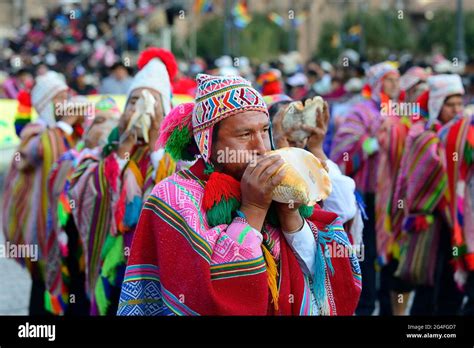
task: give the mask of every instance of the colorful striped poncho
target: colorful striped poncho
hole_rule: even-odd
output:
[[[77,168],[71,179],[69,197],[76,203],[76,208],[71,211],[82,241],[85,259],[86,281],[86,291],[91,303],[91,315],[105,315],[110,307],[115,288],[119,290],[132,238],[144,200],[157,182],[172,174],[175,170],[175,164],[167,154],[163,155],[159,161],[155,170],[151,160],[148,145],[143,144],[135,147],[132,152],[130,159],[121,171],[116,152],[111,153],[103,159],[95,158],[86,158]]]
[[[383,120],[380,113],[380,109],[374,100],[366,100],[355,105],[342,124],[337,130],[332,143],[333,144],[330,156],[331,160],[338,164],[343,174],[350,176],[355,180],[357,189],[363,193],[374,193],[376,189],[376,175],[378,166],[379,158],[378,152],[374,149],[374,141],[370,141],[375,139]]]
[[[45,304],[47,309],[54,314],[59,315],[63,315],[68,305],[70,275],[67,263],[67,258],[73,256],[69,253],[74,253],[74,257],[80,266],[83,266],[83,253],[79,243],[78,250],[68,250],[69,238],[76,236],[71,236],[71,233],[76,233],[75,228],[72,232],[69,223],[72,211],[75,207],[75,202],[69,199],[68,194],[71,176],[74,172],[78,164],[90,158],[94,159],[98,159],[98,149],[92,150],[85,147],[82,141],[76,147],[64,153],[54,165],[50,173],[48,183],[49,196],[48,219],[49,223],[48,230],[50,250],[47,261],[50,266],[49,271],[46,275],[46,287]]]
[[[413,125],[409,131],[405,145],[406,150],[403,155],[394,198],[402,201],[403,209],[398,209],[398,213],[394,218],[395,230],[401,229],[402,233],[400,237],[400,260],[396,275],[414,284],[425,285],[434,285],[435,264],[442,225],[440,219],[443,219],[449,223],[449,215],[447,211],[446,201],[447,177],[445,169],[445,158],[444,149],[436,132],[426,126],[426,122],[420,121]]]
[[[395,230],[392,224],[393,211],[398,209],[399,202],[394,199],[394,193],[402,157],[405,147],[405,142],[410,126],[410,120],[406,117],[387,117],[384,121],[380,129],[378,138],[380,146],[379,157],[380,155],[377,176],[377,194],[375,198],[375,214],[376,230],[377,252],[379,258],[379,262],[383,265],[392,257],[398,258],[399,251],[397,242],[396,242],[401,230]]]
[[[18,260],[23,264],[27,266],[30,272],[43,280],[45,272],[49,272],[48,266],[46,262],[50,246],[47,242],[49,237],[47,233],[48,191],[47,180],[51,168],[60,155],[73,147],[79,137],[76,133],[68,135],[58,128],[49,128],[42,122],[31,123],[24,127],[21,133],[19,149],[15,154],[10,168],[5,180],[3,207],[3,230],[7,241],[17,244],[23,244],[38,245],[38,263],[33,263],[28,259]]]
[[[358,261],[336,214],[317,209],[307,221],[319,245],[314,277],[309,277],[304,274],[294,253],[282,235],[281,230],[267,222],[262,229],[263,242],[254,232],[243,216],[233,216],[230,224],[222,224],[210,227],[203,206],[204,187],[209,177],[204,170],[205,166],[202,158],[188,170],[180,171],[156,185],[144,206],[134,238],[121,293],[118,315],[316,315],[352,315],[357,305],[361,287],[361,277]],[[277,281],[278,301],[272,304],[267,275],[266,251],[275,259],[279,276]],[[323,296],[314,295],[312,287],[322,290]],[[312,279],[321,279],[316,284]]]
[[[449,209],[452,220],[452,243],[455,251],[453,254],[457,261],[456,264],[457,269],[461,269],[469,271],[474,271],[474,116],[470,116],[454,120],[440,131],[440,137],[445,149],[447,169],[449,200]]]

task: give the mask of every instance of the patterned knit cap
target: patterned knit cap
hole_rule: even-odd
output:
[[[465,91],[463,86],[462,81],[460,76],[456,74],[440,74],[428,78],[429,94],[428,106],[429,116],[430,121],[432,122],[438,118],[443,105],[447,97],[454,95],[464,95]]]
[[[63,91],[67,91],[68,87],[64,81],[64,78],[58,73],[53,71],[49,71],[45,74],[37,77],[33,88],[31,92],[31,101],[38,114],[40,119],[50,126],[55,123],[54,108],[52,101],[57,94]]]
[[[383,78],[389,73],[399,73],[398,70],[394,64],[390,62],[383,62],[373,66],[368,69],[367,74],[367,84],[369,85],[371,92],[371,98],[376,101],[380,101],[380,97],[382,90],[382,86]]]
[[[252,87],[250,82],[239,76],[213,76],[204,74],[200,74],[196,77],[198,85],[195,100],[196,104],[193,111],[192,120],[192,124],[195,141],[205,162],[209,162],[211,153],[212,139],[212,131],[215,124],[228,117],[236,114],[248,111],[258,111],[268,115],[268,111],[265,103],[261,95]]]
[[[430,75],[430,71],[421,67],[417,66],[414,66],[409,69],[401,76],[400,81],[400,87],[401,89],[406,91],[413,87],[420,82],[423,82],[427,80],[427,79]]]

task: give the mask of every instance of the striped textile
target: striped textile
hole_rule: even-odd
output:
[[[48,271],[47,256],[50,250],[50,246],[47,242],[49,237],[47,232],[48,218],[48,187],[47,182],[49,173],[53,164],[59,157],[63,153],[75,145],[78,137],[74,132],[72,136],[67,135],[61,130],[55,127],[49,128],[43,123],[30,123],[22,130],[18,151],[15,155],[5,180],[4,195],[2,214],[3,230],[7,240],[12,243],[38,245],[38,263],[33,265],[29,259],[17,260],[27,266],[30,272],[35,272],[42,279]]]
[[[449,219],[444,209],[446,196],[447,180],[444,161],[445,157],[444,150],[436,132],[427,128],[423,120],[413,125],[410,130],[404,147],[409,150],[404,153],[398,178],[395,196],[403,201],[404,207],[402,216],[397,217],[402,231],[400,238],[400,261],[396,274],[407,281],[421,285],[434,285],[435,263],[440,233],[440,226],[439,219]]]
[[[385,264],[392,257],[398,258],[398,248],[396,241],[400,231],[393,228],[392,221],[392,211],[398,210],[398,201],[394,199],[394,195],[395,187],[402,157],[405,147],[405,142],[408,132],[410,124],[408,118],[388,117],[382,124],[378,138],[380,146],[380,157],[377,175],[377,194],[375,198],[375,216],[376,230],[377,252],[381,264]]]
[[[83,148],[85,143],[79,142],[76,147],[64,153],[54,165],[49,175],[48,182],[48,221],[50,222],[48,226],[48,245],[50,245],[50,251],[47,257],[47,262],[49,266],[45,281],[46,285],[47,299],[46,304],[48,308],[53,314],[62,315],[66,309],[68,304],[70,276],[67,262],[67,258],[74,255],[79,265],[83,264],[83,256],[82,249],[72,250],[68,250],[68,240],[73,233],[75,234],[76,230],[72,231],[66,229],[73,209],[75,209],[75,201],[69,199],[68,192],[70,185],[70,180],[78,164],[83,162],[88,159],[96,160],[98,157],[98,149],[94,150]]]
[[[117,155],[113,153],[103,159],[96,159],[88,158],[78,165],[72,177],[69,195],[76,203],[76,207],[73,211],[74,222],[78,228],[84,248],[86,279],[86,291],[91,301],[91,315],[105,315],[112,304],[110,296],[111,289],[120,287],[128,253],[123,253],[130,248],[132,238],[144,200],[152,189],[156,182],[171,174],[177,167],[168,155],[162,156],[155,171],[150,158],[150,151],[147,145],[134,147],[131,158],[121,172],[117,159]]]
[[[465,270],[474,271],[474,160],[474,116],[470,116],[454,120],[440,131],[440,137],[445,149],[447,168],[449,199],[449,208],[452,219],[452,242],[457,251],[454,256],[457,261],[456,266]]]
[[[296,257],[278,228],[266,222],[261,235],[250,227],[244,218],[237,217],[228,225],[209,226],[201,203],[204,195],[204,188],[208,177],[204,172],[204,162],[201,158],[190,170],[180,171],[157,184],[144,205],[134,237],[122,288],[118,315],[309,315],[314,314],[351,315],[355,309],[360,291],[360,272],[356,258],[338,257],[331,259],[334,274],[326,272],[327,313],[315,307],[309,280],[305,279]],[[333,235],[338,237],[337,244],[346,248],[350,247],[347,237],[335,214],[317,209],[308,221],[318,242],[320,233],[327,229],[334,229]],[[279,292],[278,311],[272,305],[268,286],[266,266],[262,251],[262,243],[275,260],[279,271],[278,286]]]
[[[352,177],[356,183],[357,189],[363,193],[374,193],[376,189],[375,173],[377,173],[379,155],[376,153],[369,156],[363,146],[365,141],[369,138],[376,137],[382,121],[379,108],[374,100],[367,100],[355,105],[340,127],[337,130],[333,140],[330,158],[339,165],[342,173]]]

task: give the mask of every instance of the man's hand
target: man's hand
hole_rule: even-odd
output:
[[[155,146],[157,141],[159,137],[160,128],[162,119],[162,117],[158,116],[152,116],[151,119],[151,124],[148,135],[149,137],[149,148],[152,153],[155,149]]]
[[[125,158],[129,159],[131,155],[131,152],[137,140],[136,128],[133,128],[129,131],[127,136],[123,138],[121,136],[121,139],[118,147],[117,154],[120,158],[124,159]]]
[[[277,155],[265,155],[258,159],[256,164],[250,163],[247,167],[241,179],[241,184],[242,204],[240,210],[245,214],[250,225],[259,231],[261,230],[266,215],[272,201],[272,196],[273,190],[282,182],[284,175],[284,169],[277,174],[276,173],[284,163],[283,159]]]
[[[307,143],[307,149],[315,156],[320,160],[324,168],[329,172],[326,162],[328,159],[323,149],[323,143],[328,129],[329,119],[329,110],[327,102],[325,101],[321,115],[317,112],[318,113],[314,116],[317,117],[316,122],[316,127],[311,127],[303,125],[302,129],[310,133]]]
[[[282,125],[283,119],[288,109],[289,105],[286,106],[282,106],[277,113],[273,119],[272,124],[272,131],[273,138],[276,148],[290,147],[291,133],[297,129],[295,126],[290,129],[285,131]]]
[[[308,150],[314,154],[315,152],[321,153],[323,148],[323,143],[328,129],[329,119],[330,117],[329,112],[329,108],[327,102],[324,102],[322,113],[316,112],[316,127],[312,127],[305,125],[302,126],[302,129],[310,133],[307,143]]]
[[[298,208],[302,205],[298,203],[282,203],[274,202],[275,206],[278,216],[282,230],[286,232],[295,232],[299,231],[302,227],[304,223],[304,221],[299,212]]]

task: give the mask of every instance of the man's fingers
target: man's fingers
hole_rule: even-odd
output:
[[[276,131],[281,131],[282,129],[282,122],[288,106],[282,106],[274,117],[272,121],[273,126]]]
[[[283,159],[279,158],[278,160],[270,164],[260,173],[259,177],[259,181],[264,183],[272,176],[283,166],[285,162]]]
[[[256,176],[258,177],[263,170],[269,165],[279,159],[281,157],[278,155],[265,155],[257,158],[257,160],[250,163],[247,167],[247,168],[251,167],[249,171],[249,175],[252,175],[252,177]]]
[[[277,174],[270,177],[268,181],[267,179],[266,185],[266,189],[270,191],[273,191],[283,180],[285,176],[286,168],[282,168]]]

